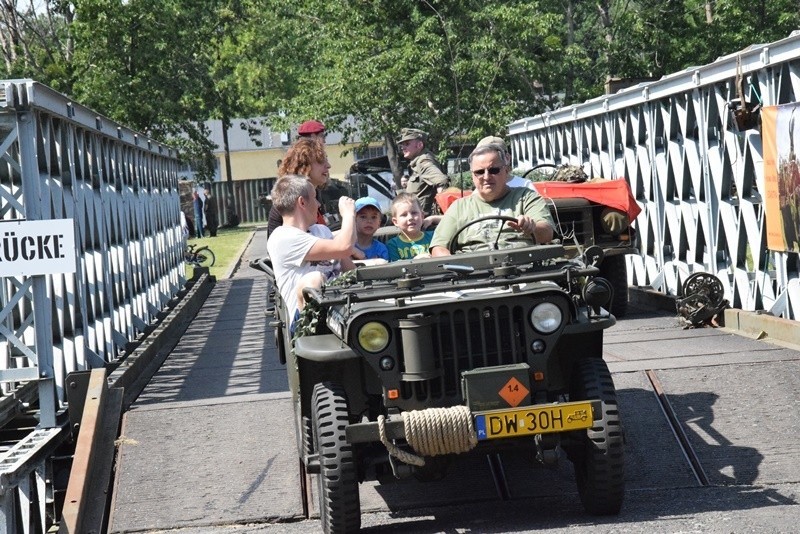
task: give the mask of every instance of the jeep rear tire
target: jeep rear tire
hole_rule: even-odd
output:
[[[618,318],[622,318],[627,314],[628,304],[628,289],[627,266],[624,254],[610,256],[606,256],[600,266],[601,276],[609,281],[613,289],[613,299],[610,310],[613,315]]]
[[[573,372],[570,396],[570,400],[590,400],[599,399],[602,404],[601,418],[595,420],[593,426],[585,431],[580,440],[581,443],[571,450],[570,458],[573,462],[581,502],[588,513],[596,515],[611,515],[619,513],[624,498],[624,443],[614,384],[606,364],[601,358],[589,358],[578,361]]]
[[[340,534],[358,532],[360,528],[360,501],[355,457],[352,446],[346,442],[345,430],[349,420],[348,402],[343,387],[332,383],[320,383],[315,385],[312,397],[312,417],[313,447],[319,459],[320,469],[317,480],[319,510],[323,531],[327,534]]]

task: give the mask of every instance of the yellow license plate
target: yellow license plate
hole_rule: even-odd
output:
[[[592,402],[574,402],[559,404],[520,408],[479,413],[475,415],[475,425],[479,440],[526,436],[536,434],[562,432],[583,429],[591,427],[593,423]]]

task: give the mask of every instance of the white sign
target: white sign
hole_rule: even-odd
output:
[[[0,222],[0,277],[25,276],[62,273],[74,273],[76,269],[76,258],[73,219],[60,219],[56,220],[16,221]]]

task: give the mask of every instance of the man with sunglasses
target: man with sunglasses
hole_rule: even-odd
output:
[[[433,154],[426,147],[428,136],[426,132],[412,128],[403,128],[397,143],[405,159],[409,161],[409,165],[411,172],[405,188],[406,192],[413,194],[418,198],[422,210],[426,216],[433,214],[436,208],[435,195],[445,189],[449,183],[449,178],[441,169]]]
[[[481,139],[476,146],[481,146],[491,144],[499,145],[503,150],[506,157],[506,161],[510,169],[511,163],[511,157],[506,143],[501,137],[493,136],[488,136]],[[508,187],[527,187],[531,189],[535,189],[532,181],[521,176],[511,175],[508,182]]]
[[[552,240],[554,227],[552,218],[543,198],[534,190],[522,187],[509,187],[510,170],[504,146],[490,143],[476,147],[469,157],[469,162],[475,191],[469,196],[456,200],[443,216],[434,233],[430,247],[431,256],[449,255],[448,244],[458,229],[470,222],[488,215],[508,216],[515,218],[515,222],[491,220],[473,225],[459,235],[457,250],[489,250],[497,240],[499,248],[526,245],[537,243],[543,244]]]

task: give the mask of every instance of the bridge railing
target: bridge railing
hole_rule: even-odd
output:
[[[48,458],[65,434],[63,411],[66,404],[65,377],[71,372],[106,366],[120,360],[128,344],[140,336],[185,284],[183,257],[184,240],[180,226],[177,152],[101,116],[33,80],[4,80],[0,82],[0,262],[9,261],[14,252],[8,229],[22,221],[52,221],[74,232],[74,272],[0,277],[0,428],[8,426],[25,406],[37,406],[38,425],[15,444],[0,448],[0,531],[16,532],[21,524],[25,533],[32,524],[44,524],[45,479],[54,478]],[[31,510],[42,512],[34,521]]]
[[[715,274],[724,287],[725,297],[732,306],[747,310],[765,310],[788,319],[800,320],[800,285],[797,253],[766,249],[764,155],[759,124],[741,127],[733,117],[732,109],[792,103],[800,100],[800,34],[767,45],[756,45],[701,67],[695,67],[582,103],[514,122],[509,126],[515,168],[530,168],[539,163],[580,165],[594,176],[627,180],[642,211],[636,221],[640,254],[628,257],[629,284],[649,287],[673,295],[681,295],[683,282],[693,273],[703,271]]]

